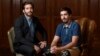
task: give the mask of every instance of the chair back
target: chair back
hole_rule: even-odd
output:
[[[14,31],[14,27],[13,27],[6,33],[8,34],[8,38],[10,47],[12,53],[14,53],[13,43],[14,41],[15,36]]]

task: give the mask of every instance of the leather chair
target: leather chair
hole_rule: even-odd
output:
[[[78,22],[81,28],[81,32],[82,42],[81,48],[82,46],[82,52],[80,56],[89,56],[90,52],[91,53],[93,45],[92,47],[93,43],[93,41],[95,36],[96,24],[94,20],[91,20],[85,17],[76,17],[76,22]]]
[[[13,56],[25,56],[19,53],[17,53],[14,51],[13,44],[14,38],[15,36],[14,31],[14,27],[13,27],[6,33],[8,34],[8,38],[10,47],[11,52],[15,55]]]

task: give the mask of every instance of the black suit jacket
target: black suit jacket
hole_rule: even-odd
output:
[[[38,18],[33,16],[32,19],[34,27],[34,34],[33,32],[34,36],[32,36],[30,35],[30,31],[28,23],[25,16],[23,15],[21,16],[15,21],[14,26],[15,35],[14,46],[16,47],[24,44],[25,45],[33,46],[35,44],[39,42],[39,41],[36,36],[37,32],[40,32],[44,40],[48,39],[47,38],[47,34],[45,30],[39,21]]]

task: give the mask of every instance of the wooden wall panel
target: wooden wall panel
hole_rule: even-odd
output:
[[[3,0],[2,3],[2,9],[1,7],[2,11],[1,9],[2,13],[2,28],[1,33],[2,31],[2,35],[1,40],[2,38],[1,42],[4,43],[2,42],[6,41],[4,45],[3,43],[2,46],[7,46],[5,44],[9,43],[7,41],[7,34],[6,36],[8,28],[10,27],[10,21],[11,23],[10,19],[10,15],[11,17],[10,12],[10,0],[7,1]]]
[[[12,21],[11,18],[11,0],[0,0],[0,56],[10,56],[12,55],[10,53],[8,40],[7,35],[7,33],[8,29],[12,26],[10,26]],[[10,54],[10,55],[9,55],[9,54]]]
[[[21,7],[20,9],[21,5],[21,1],[23,0],[12,0],[12,20],[16,19],[22,12]]]
[[[46,0],[34,0],[34,6],[35,6],[34,10],[34,14],[38,16],[45,16],[46,14]]]
[[[99,9],[98,4],[99,6],[98,0],[90,0],[90,10],[89,8],[90,12],[90,16],[92,19],[99,20],[97,19],[98,17],[98,7]]]
[[[2,11],[1,10],[3,10],[1,9],[2,4],[1,4],[1,0],[0,0],[0,41],[2,36],[2,31],[1,30],[2,30],[2,27],[1,27],[2,26]],[[1,43],[0,43],[1,44]],[[1,46],[1,45],[0,45]]]
[[[46,0],[46,7],[47,11],[46,9],[47,13],[47,16],[51,16],[54,15],[54,10],[55,8],[54,7],[56,6],[54,4],[55,0],[54,1],[50,0]],[[52,9],[53,7],[54,9]]]
[[[98,17],[99,22],[100,22],[100,0],[98,0],[98,5],[99,3],[98,8],[99,6],[98,11],[99,14]],[[100,32],[100,24],[98,28],[99,30],[97,31]],[[98,24],[99,24],[99,23],[98,23]],[[99,33],[99,34],[100,34],[100,33]]]
[[[89,13],[89,1],[87,0],[80,0],[80,16],[83,16],[88,17]],[[77,10],[76,14],[78,12]]]

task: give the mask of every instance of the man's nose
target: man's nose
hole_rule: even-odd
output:
[[[27,9],[30,11],[31,11],[31,8]]]
[[[63,16],[63,20],[65,17],[66,16]]]

